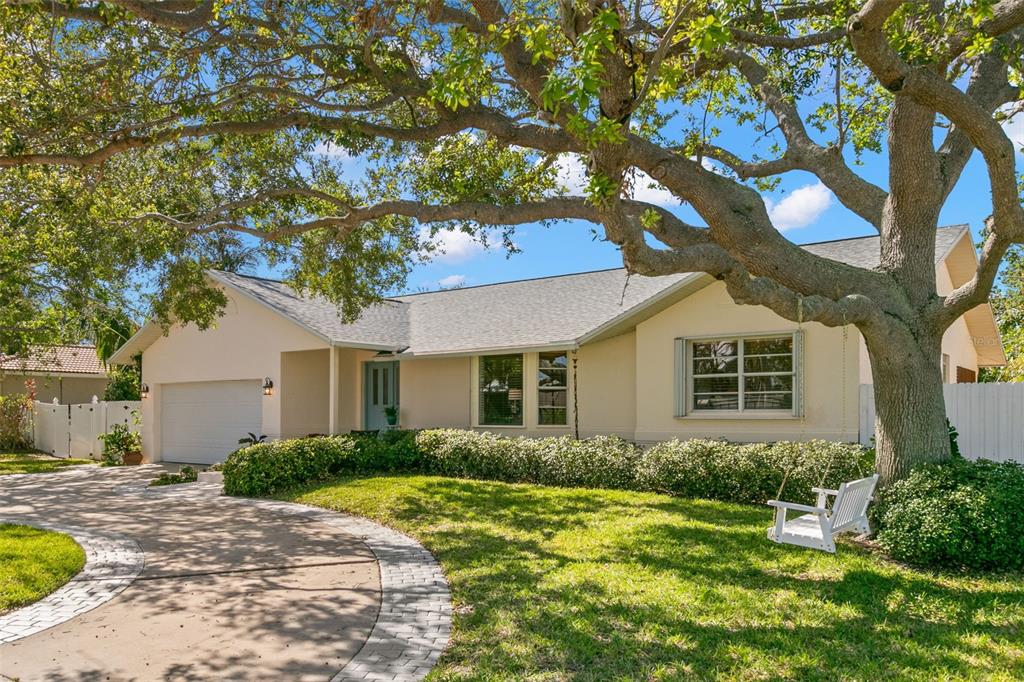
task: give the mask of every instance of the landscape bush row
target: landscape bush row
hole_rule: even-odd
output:
[[[795,501],[812,502],[811,487],[821,484],[832,486],[866,474],[869,468],[860,446],[822,441],[739,444],[709,440],[668,441],[645,449],[617,437],[602,436],[579,440],[567,436],[543,438],[507,437],[462,430],[443,429],[415,432],[387,432],[380,436],[323,436],[255,444],[231,454],[224,466],[225,490],[229,495],[268,495],[294,485],[326,479],[335,475],[402,471],[419,472],[456,477],[563,486],[644,490],[683,496],[747,503],[762,503],[777,494],[784,480],[786,497]]]
[[[867,475],[872,469],[871,453],[856,445],[823,441],[740,444],[711,440],[670,441],[643,448],[614,436],[577,440],[569,437],[513,438],[462,430],[443,429],[414,432],[388,432],[379,436],[329,436],[254,444],[231,455],[223,467],[227,494],[255,496],[271,494],[296,485],[328,479],[341,474],[416,472],[455,477],[573,487],[611,488],[661,492],[677,496],[756,504],[778,496],[791,501],[813,503],[812,486],[837,487],[840,483]],[[956,456],[951,463],[920,468],[882,494],[872,514],[881,545],[895,558],[915,565],[985,569],[1024,569],[1024,467],[1012,463],[968,462]]]
[[[512,438],[461,430],[440,429],[415,432],[388,432],[379,436],[325,436],[255,444],[233,453],[223,465],[226,494],[250,496],[270,495],[296,485],[325,480],[335,476],[399,472],[414,472],[456,477],[573,487],[618,488],[759,505],[777,496],[794,502],[813,503],[812,486],[836,487],[842,482],[870,474],[873,454],[856,445],[823,441],[740,444],[709,440],[670,441],[643,448],[613,436],[578,440],[567,437]],[[1024,569],[1024,467],[1012,463],[968,462],[956,456],[951,463],[923,467],[882,494],[871,515],[881,544],[892,557],[915,565],[951,568]]]

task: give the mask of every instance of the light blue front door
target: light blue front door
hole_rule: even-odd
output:
[[[385,429],[388,425],[385,413],[385,409],[390,406],[398,406],[399,402],[398,388],[399,384],[399,362],[365,362],[364,367],[364,429],[369,430],[378,430]]]

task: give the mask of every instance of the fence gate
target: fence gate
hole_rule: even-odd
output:
[[[99,440],[99,436],[108,432],[117,423],[128,425],[131,430],[138,431],[139,427],[132,415],[141,409],[140,401],[118,401],[65,405],[35,402],[33,434],[35,448],[61,458],[71,457],[99,459],[102,453],[102,444]]]
[[[42,451],[58,457],[69,457],[70,416],[70,406],[40,402],[36,401],[33,419],[33,438],[35,448]]]

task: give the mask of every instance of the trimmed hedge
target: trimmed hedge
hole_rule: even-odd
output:
[[[225,494],[240,496],[255,496],[271,494],[295,485],[327,479],[338,474],[389,472],[415,469],[419,459],[414,434],[410,432],[392,432],[381,437],[344,435],[338,436],[316,436],[298,439],[257,443],[240,449],[231,454],[223,464]]]
[[[637,474],[639,488],[685,497],[696,497],[740,503],[761,504],[777,496],[784,477],[785,483],[781,497],[788,501],[810,504],[815,502],[811,487],[837,488],[840,482],[854,480],[870,474],[871,467],[865,460],[863,448],[855,444],[821,441],[738,444],[721,441],[696,439],[684,441],[674,440],[654,445],[643,453]]]
[[[1012,462],[996,463],[984,460],[972,462],[955,457],[951,462],[920,467],[882,492],[874,514],[879,524],[878,541],[892,557],[910,564],[942,568],[961,567],[976,569],[1024,569],[1024,466]]]
[[[617,437],[595,437],[579,441],[567,436],[535,439],[524,437],[507,438],[488,433],[451,429],[422,431],[415,437],[425,471],[435,474],[456,477],[532,483],[567,487],[636,488],[636,466],[640,452],[635,445]]]
[[[288,487],[325,479],[340,474],[415,471],[446,476],[573,487],[651,490],[681,496],[760,504],[775,496],[783,478],[789,471],[783,497],[793,501],[814,501],[809,488],[823,483],[828,488],[869,473],[860,446],[820,441],[801,443],[782,442],[744,445],[710,440],[672,441],[644,449],[617,437],[600,437],[578,440],[565,436],[544,438],[506,437],[464,430],[444,429],[416,432],[386,432],[380,436],[324,436],[256,444],[234,452],[223,466],[226,494],[254,496],[272,494]]]

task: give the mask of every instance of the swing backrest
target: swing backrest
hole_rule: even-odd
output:
[[[841,532],[847,528],[858,524],[865,518],[867,507],[870,502],[879,477],[877,473],[869,477],[843,483],[839,486],[832,508],[830,518],[832,533]]]

